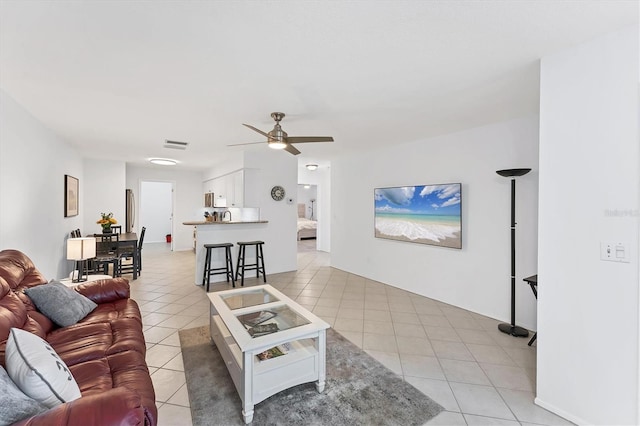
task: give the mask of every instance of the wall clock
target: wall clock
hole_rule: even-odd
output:
[[[279,186],[274,186],[271,191],[271,195],[274,200],[277,201],[281,201],[285,196],[285,191],[283,187]]]

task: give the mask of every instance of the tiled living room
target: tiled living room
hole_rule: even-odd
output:
[[[528,339],[511,337],[497,331],[498,321],[328,267],[328,254],[309,249],[314,241],[301,241],[298,257],[298,272],[268,275],[267,282],[325,320],[337,331],[408,382],[443,406],[445,410],[427,424],[458,425],[501,424],[510,425],[554,425],[570,423],[534,404],[536,348],[527,346]],[[209,302],[202,287],[193,285],[193,252],[170,252],[164,244],[148,244],[143,251],[145,272],[131,286],[131,295],[140,304],[148,349],[147,358],[158,401],[160,425],[184,425],[191,416],[178,334],[178,330],[208,325]],[[229,289],[227,283],[213,285],[211,291]],[[251,277],[244,286],[263,283]]]
[[[4,352],[19,360],[16,340],[29,339],[72,392],[47,396],[14,420],[30,418],[29,425],[100,424],[220,424],[240,426],[254,414],[254,424],[342,424],[324,411],[376,416],[390,424],[420,424],[419,417],[400,422],[400,413],[438,414],[432,424],[581,424],[640,425],[640,166],[638,82],[639,2],[635,0],[588,1],[418,0],[342,1],[311,0],[127,1],[0,0],[0,298],[0,385],[16,385]],[[240,412],[233,365],[208,343],[206,295],[194,282],[201,276],[204,244],[264,240],[269,283],[315,314],[327,337],[306,338],[310,358],[315,382],[284,390]],[[69,256],[70,231],[97,234],[105,217],[116,220],[127,237],[117,243],[132,247],[147,226],[142,277],[124,273],[132,288],[121,278],[70,290],[49,280],[69,281],[76,259]],[[318,218],[317,245],[296,244],[296,205],[303,201]],[[499,325],[524,327],[541,336],[534,344],[496,331]],[[353,391],[351,411],[344,411],[334,378]],[[48,287],[82,301],[78,317],[74,306],[47,295]],[[292,357],[255,364],[273,375],[263,386],[279,381],[268,365],[288,366]],[[541,276],[540,292],[534,296],[524,278]],[[302,200],[295,187],[315,185],[317,193]],[[99,263],[113,267],[119,259],[107,250]],[[443,199],[428,189],[443,187],[458,188]],[[52,309],[51,318],[33,302],[38,295]],[[529,170],[510,183],[500,172]],[[215,285],[208,296],[217,301],[227,285]],[[300,404],[294,397],[318,401],[333,397],[332,403]],[[388,368],[350,368],[378,360]],[[327,387],[318,361],[327,354]],[[381,379],[396,386],[362,386]],[[1,399],[0,411],[20,406]],[[294,410],[300,421],[279,421]],[[256,280],[249,278],[246,290],[255,291]],[[238,327],[235,338],[250,338]],[[440,214],[445,205],[457,214]]]

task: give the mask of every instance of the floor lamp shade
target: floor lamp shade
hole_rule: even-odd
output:
[[[501,176],[511,178],[511,223],[510,227],[511,233],[511,323],[502,323],[498,325],[499,331],[518,337],[527,337],[529,333],[525,328],[520,327],[515,324],[515,307],[516,301],[515,297],[516,291],[515,281],[516,271],[515,262],[516,258],[515,247],[515,232],[516,222],[515,218],[516,186],[516,182],[515,177],[522,176],[530,172],[531,168],[519,168],[515,169],[507,169],[495,171]]]
[[[96,239],[92,237],[87,237],[83,238],[69,238],[67,241],[67,260],[74,260],[76,264],[76,270],[78,270],[78,276],[71,280],[74,282],[78,282],[85,281],[84,274],[84,266],[85,260],[93,258],[96,256]]]

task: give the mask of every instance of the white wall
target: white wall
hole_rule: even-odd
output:
[[[186,221],[199,221],[203,219],[202,172],[173,170],[169,168],[126,166],[126,188],[133,190],[136,204],[136,212],[135,229],[138,233],[142,226],[147,226],[139,221],[140,203],[140,182],[148,181],[175,182],[174,203],[174,215],[172,236],[173,240],[173,249],[177,251],[193,249],[193,227],[181,224]]]
[[[172,193],[173,182],[156,182],[142,181],[141,186],[140,209],[140,230],[143,225],[146,229],[145,234],[144,243],[151,243],[166,242],[166,235],[172,233],[172,223],[171,216],[173,208]]]
[[[536,302],[531,290],[521,279],[536,273],[538,119],[531,117],[482,127],[444,136],[432,138],[332,161],[331,266],[505,321],[510,319],[510,180],[496,175],[495,170],[528,167],[534,170],[517,180],[517,324],[534,330],[536,326]],[[417,185],[462,182],[462,234],[463,246],[461,250],[374,238],[374,188],[380,187]]]
[[[288,271],[293,271],[297,269],[297,206],[295,202],[297,187],[297,161],[295,157],[283,151],[266,149],[259,151],[245,153],[244,167],[256,170],[256,178],[251,186],[245,186],[245,193],[252,192],[251,197],[256,201],[259,208],[261,219],[269,221],[266,240],[271,243],[264,246],[265,266],[267,274]],[[280,185],[286,190],[285,200],[276,201],[271,198],[271,188],[276,185]],[[293,204],[288,204],[286,200],[290,198],[294,199]]]
[[[236,171],[244,167],[244,152],[240,151],[232,153],[228,153],[223,156],[211,158],[211,167],[203,172],[203,181],[205,181],[219,177]]]
[[[244,190],[244,200],[249,200],[248,205],[260,208],[260,219],[269,221],[266,232],[263,238],[265,242],[264,250],[266,274],[297,270],[297,205],[295,200],[297,196],[297,161],[295,157],[283,151],[267,149],[244,152],[240,163],[237,159],[229,163],[217,164],[203,173],[203,181],[216,178],[240,169],[245,169]],[[276,201],[271,198],[271,188],[276,185],[280,185],[286,190],[285,200]],[[294,198],[293,204],[286,203],[288,198]],[[202,205],[203,195],[201,191],[200,198],[199,205]],[[206,185],[200,182],[200,191]],[[200,208],[198,212],[203,212],[205,208]],[[202,215],[197,220],[203,220]]]
[[[639,365],[638,346],[638,252],[639,162],[640,154],[638,138],[638,26],[603,37],[544,59],[541,64],[539,250],[539,324],[537,384],[537,403],[580,424],[638,424],[639,395],[638,372]],[[631,253],[631,263],[604,262],[599,259],[600,241],[625,241]],[[612,216],[607,214],[607,210],[627,212]]]
[[[17,249],[27,254],[47,279],[66,277],[72,268],[72,262],[66,260],[66,240],[71,230],[82,227],[85,212],[83,201],[87,191],[87,185],[84,177],[82,160],[79,154],[18,104],[5,91],[0,91],[0,249]],[[79,179],[79,216],[64,218],[64,174],[71,175]]]
[[[83,161],[86,192],[84,200],[81,204],[85,211],[81,232],[83,236],[102,232],[101,226],[95,222],[101,218],[101,213],[107,213],[112,212],[114,217],[122,227],[124,233],[125,227],[125,193],[126,167],[125,162],[85,158]]]

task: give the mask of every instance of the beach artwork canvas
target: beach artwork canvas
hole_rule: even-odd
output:
[[[375,207],[375,236],[381,238],[462,249],[461,228],[461,183],[455,183],[449,184],[379,188],[374,189]]]

